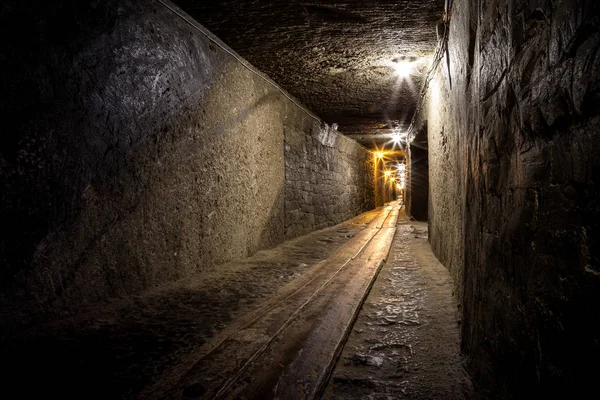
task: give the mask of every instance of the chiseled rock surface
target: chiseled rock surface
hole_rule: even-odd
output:
[[[97,303],[138,293],[189,276],[281,243],[286,233],[284,210],[286,183],[284,140],[287,130],[309,133],[316,121],[273,87],[209,40],[205,35],[154,1],[111,0],[104,2],[29,2],[1,5],[0,14],[5,29],[22,32],[21,41],[8,41],[0,58],[4,67],[0,104],[11,132],[0,137],[0,218],[4,225],[0,255],[0,311],[2,324],[22,323],[39,314],[46,316],[96,307]],[[349,175],[359,170],[345,166],[343,156],[334,168],[346,170],[347,180],[328,179],[329,191],[339,193],[335,185],[354,181]],[[341,217],[307,226],[303,233],[348,219],[365,209],[356,206]],[[310,160],[321,166],[321,152]],[[348,204],[328,203],[343,210]]]
[[[482,3],[480,13],[475,1],[459,0],[454,2],[448,63],[444,59],[438,71],[438,87],[430,92],[429,128],[432,172],[430,233],[433,250],[458,280],[459,295],[463,300],[463,348],[469,356],[474,381],[489,397],[510,398],[545,395],[577,397],[595,389],[598,374],[600,307],[597,294],[600,289],[598,174],[600,155],[600,60],[599,3],[591,0],[542,2],[491,0]]]

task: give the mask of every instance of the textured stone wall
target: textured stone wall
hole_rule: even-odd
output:
[[[418,133],[407,148],[407,175],[409,176],[406,186],[406,212],[408,216],[417,220],[426,221],[428,218],[429,177],[427,134],[426,124]]]
[[[476,385],[491,398],[529,398],[547,395],[583,398],[585,391],[594,392],[598,374],[600,307],[600,266],[598,256],[599,203],[598,182],[600,147],[600,58],[599,5],[594,1],[456,0],[454,4],[447,57],[442,61],[428,96],[430,175],[430,239],[435,253],[453,273],[462,302],[463,348],[470,359],[469,366]]]
[[[112,0],[101,2],[60,2],[1,7],[4,50],[0,56],[5,72],[1,78],[1,102],[5,125],[13,128],[1,136],[0,165],[2,240],[0,251],[0,306],[2,323],[23,322],[35,314],[46,315],[85,309],[103,301],[140,292],[197,273],[210,266],[243,257],[284,240],[285,186],[284,138],[291,131],[314,136],[313,152],[320,136],[311,117],[188,24],[155,1]],[[354,205],[330,196],[313,201],[317,218],[305,231],[341,221],[343,208]],[[308,159],[306,167],[316,174],[308,182],[324,178],[314,168],[327,168],[319,156],[349,158],[350,147],[339,150],[329,147]],[[330,178],[327,185],[352,184],[352,180],[345,171],[345,179]],[[341,174],[341,163],[331,161],[332,174]],[[323,218],[321,212],[335,211],[335,220]],[[332,193],[341,194],[353,188],[329,188]],[[11,40],[17,31],[22,35],[19,41]],[[324,185],[315,192],[325,192]]]
[[[314,121],[300,129],[294,125],[285,127],[285,171],[286,175],[285,188],[285,238],[290,238],[342,222],[364,211],[374,208],[373,167],[373,157],[370,152],[356,142],[341,135],[326,125]]]
[[[467,132],[474,131],[472,122],[475,112],[472,89],[474,82],[470,81],[466,72],[475,67],[470,64],[473,59],[474,43],[468,34],[473,30],[471,16],[476,22],[476,0],[469,6],[463,1],[455,1],[449,36],[449,50],[440,64],[430,85],[426,100],[426,112],[420,117],[426,121],[428,134],[429,192],[428,218],[429,240],[434,252],[442,264],[448,268],[455,282],[457,298],[461,303],[463,294],[464,256],[464,228],[466,196],[465,184]],[[448,54],[451,60],[448,64]]]

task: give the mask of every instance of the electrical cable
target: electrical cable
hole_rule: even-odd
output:
[[[446,0],[445,5],[445,10],[443,19],[444,25],[444,31],[443,36],[435,51],[432,63],[422,86],[418,103],[407,132],[407,143],[411,143],[415,137],[414,131],[417,120],[423,106],[423,102],[429,88],[429,84],[433,78],[433,74],[444,57],[444,53],[447,49],[449,36],[449,27],[454,1],[452,0]]]
[[[309,116],[318,122],[323,123],[321,119],[292,97],[276,83],[239,56],[232,50],[230,49],[211,33],[200,28],[197,24],[190,20],[183,14],[163,0],[155,0],[158,2],[185,22],[199,32],[216,45],[240,63],[246,69],[276,89],[285,97]],[[336,136],[343,138],[356,144],[362,147],[364,147],[359,143],[343,134],[336,132]]]
[[[269,78],[249,64],[248,62],[244,60],[222,43],[210,33],[201,29],[198,25],[191,21],[184,15],[163,0],[155,0],[158,2],[207,38],[213,43],[230,55],[249,71],[260,78],[279,91],[284,96],[308,115],[319,122],[323,121],[317,116],[290,96],[285,91]]]

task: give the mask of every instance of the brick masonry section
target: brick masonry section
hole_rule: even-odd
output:
[[[285,187],[285,238],[290,238],[342,222],[364,211],[374,208],[373,166],[371,153],[357,143],[342,136],[325,124],[320,125],[315,122],[309,129],[299,130],[292,126],[285,126],[285,170],[286,174]]]

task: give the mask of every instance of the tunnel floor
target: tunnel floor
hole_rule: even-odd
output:
[[[398,220],[396,233],[387,262],[379,274],[363,306],[327,386],[323,399],[472,399],[472,386],[465,370],[460,352],[459,322],[456,299],[452,296],[453,284],[450,274],[435,257],[427,240],[427,223],[411,221],[402,213]]]
[[[469,398],[470,389],[459,352],[459,324],[450,275],[434,258],[427,242],[426,224],[411,222],[394,204],[383,209],[371,211],[341,224],[287,242],[273,249],[262,251],[247,259],[215,267],[197,276],[78,317],[52,321],[20,331],[4,341],[2,351],[6,365],[12,366],[5,382],[23,396],[57,395],[63,398],[167,398],[188,399],[221,397],[226,398],[307,398],[325,391],[323,398],[349,399],[356,398]],[[380,263],[392,245],[387,264]]]

